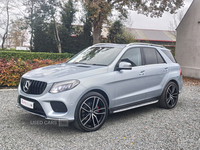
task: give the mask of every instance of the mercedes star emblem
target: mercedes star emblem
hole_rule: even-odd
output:
[[[29,88],[30,88],[31,82],[30,80],[26,80],[23,86],[23,88],[24,92],[28,92]]]

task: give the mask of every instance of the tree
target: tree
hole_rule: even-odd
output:
[[[4,44],[8,35],[9,26],[10,22],[10,15],[9,6],[10,0],[6,0],[3,2],[1,1],[0,5],[3,5],[3,10],[5,10],[6,14],[6,19],[5,20],[1,20],[1,24],[5,24],[5,31],[2,37],[2,45],[1,46],[4,51]]]
[[[120,43],[121,37],[120,39],[120,35],[124,34],[123,33],[122,26],[123,26],[121,22],[122,21],[115,21],[109,30],[109,35],[108,36],[109,42],[114,43]]]
[[[38,0],[25,0],[24,5],[26,8],[26,12],[27,10],[28,16],[24,18],[27,20],[28,20],[28,25],[29,25],[31,30],[30,33],[31,34],[30,41],[30,51],[33,51],[33,38],[34,34],[33,36],[34,32],[34,14],[36,10],[36,5]]]
[[[54,20],[52,17],[52,9],[49,7],[52,7],[49,2],[51,0],[47,1],[42,1],[44,0],[36,2],[35,11],[33,14],[33,41],[34,51],[39,52],[37,51],[50,52],[59,52],[57,43],[58,44],[55,38],[55,25]]]
[[[75,10],[73,2],[72,0],[68,0],[68,2],[66,3],[62,3],[61,8],[60,15],[61,13],[61,25],[60,34],[62,46],[63,51],[68,52],[72,52],[70,51],[69,50],[70,46],[69,46],[71,43],[71,38],[72,40],[71,36],[73,32],[73,29],[72,24],[75,18],[76,8]]]
[[[2,39],[2,41],[1,46],[3,50],[5,47],[4,43],[5,44],[8,37],[8,36],[11,37],[7,34],[9,34],[9,26],[13,23],[10,20],[20,17],[22,15],[21,12],[22,12],[20,8],[21,4],[21,2],[16,0],[0,0],[0,30],[3,30],[4,31],[2,35],[0,32],[0,36]]]
[[[15,46],[15,47],[19,46],[23,46],[23,43],[27,41],[28,39],[28,32],[26,26],[26,22],[25,24],[24,20],[20,19],[18,19],[14,21],[12,20],[11,19],[11,24],[9,34],[11,41]]]
[[[121,21],[115,21],[109,29],[108,40],[108,42],[114,43],[125,44],[131,43],[135,41],[135,39],[130,33],[126,32],[123,28],[123,23],[122,25]]]
[[[81,0],[84,2],[84,6],[87,11],[91,13],[90,17],[92,21],[93,31],[93,44],[101,42],[101,31],[103,23],[104,23],[108,20],[108,16],[112,14],[112,10],[117,10],[120,14],[119,18],[127,18],[128,10],[132,10],[137,11],[137,12],[148,16],[149,15],[152,17],[160,17],[162,16],[164,12],[170,12],[171,14],[175,13],[177,9],[181,8],[183,5],[183,0]]]
[[[83,20],[82,18],[82,22],[84,23],[82,35],[81,33],[80,37],[80,41],[82,49],[92,45],[93,41],[92,36],[92,28],[91,21],[89,15],[90,17],[90,12],[86,12],[85,19]]]
[[[55,52],[55,48],[60,54],[62,51],[61,46],[61,42],[58,29],[58,22],[57,18],[59,18],[57,15],[60,4],[60,0],[25,0],[24,4],[29,15],[25,18],[28,20],[30,29],[31,29],[30,34],[31,32],[30,44],[30,48],[32,52],[34,46],[34,51],[48,51]],[[53,46],[49,49],[46,49],[50,46]],[[55,47],[56,44],[56,48]]]
[[[57,3],[57,0],[50,0],[48,1],[49,5],[49,9],[51,10],[49,10],[51,15],[52,21],[54,28],[53,26],[54,36],[57,46],[59,54],[60,53],[62,53],[61,42],[59,34],[57,22],[56,18],[58,18],[57,15],[56,16],[58,6],[60,6],[60,2],[58,1]]]
[[[183,18],[185,13],[185,10],[181,9],[183,10],[181,10],[176,14],[173,15],[173,19],[169,24],[169,30],[173,31],[173,34],[176,38],[176,29]]]

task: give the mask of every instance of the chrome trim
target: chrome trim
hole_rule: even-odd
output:
[[[136,45],[140,45],[153,46],[162,48],[166,48],[162,45],[155,44],[147,43],[142,43],[137,42],[133,43],[130,43],[125,46],[128,47],[126,46]]]
[[[153,104],[158,102],[160,100],[155,100],[157,101],[154,101],[142,104],[134,106],[128,107],[129,108],[120,109],[112,112],[115,113],[116,113],[128,110],[135,108],[136,108],[148,105]]]
[[[26,80],[23,86],[23,89],[25,93],[27,93],[30,87],[32,82],[30,80]]]

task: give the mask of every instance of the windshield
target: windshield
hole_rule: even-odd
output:
[[[122,49],[123,48],[115,47],[90,47],[88,48],[67,62],[70,63],[78,63],[82,64],[97,65],[104,65],[106,66],[110,64],[116,57],[120,52]]]

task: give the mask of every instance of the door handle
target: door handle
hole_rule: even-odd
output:
[[[142,71],[138,74],[141,75],[145,75],[145,71]]]
[[[165,72],[168,72],[168,67],[166,67],[165,70]]]

